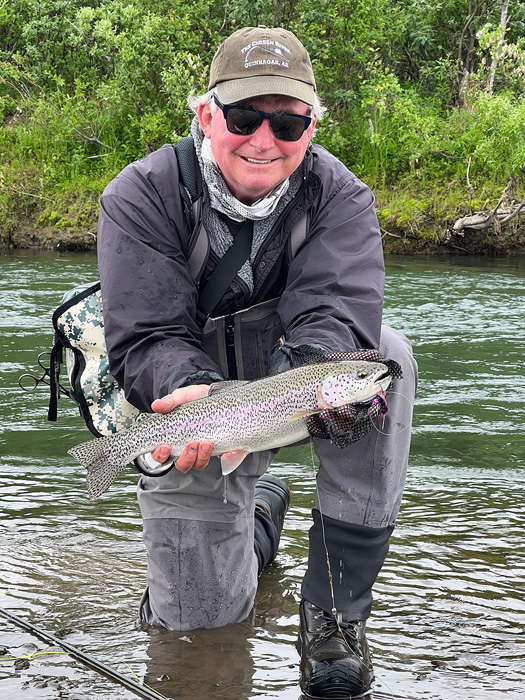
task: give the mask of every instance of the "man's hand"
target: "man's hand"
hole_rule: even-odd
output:
[[[151,406],[152,410],[159,413],[167,413],[174,409],[175,407],[207,396],[209,392],[209,386],[203,384],[179,388],[167,395],[154,401]],[[178,470],[184,473],[188,472],[192,468],[199,470],[204,469],[208,463],[211,455],[212,447],[212,443],[208,441],[204,441],[200,443],[196,441],[191,441],[186,446],[182,454],[176,462],[175,465]],[[167,444],[162,444],[153,451],[152,456],[157,462],[165,462],[169,458],[171,451],[171,447]]]

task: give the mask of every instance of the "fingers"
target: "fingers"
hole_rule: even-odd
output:
[[[186,446],[182,454],[175,464],[178,471],[185,473],[192,469],[201,470],[205,468],[209,461],[212,449],[212,443],[208,441],[204,441],[200,443],[196,441],[191,441]]]
[[[179,388],[161,398],[154,401],[151,405],[152,411],[160,413],[168,413],[177,406],[202,398],[208,395],[210,386],[203,384]]]
[[[151,405],[152,411],[159,413],[167,413],[171,411],[176,405],[171,395],[168,395],[160,399],[155,400]]]
[[[151,406],[153,411],[159,413],[168,413],[178,406],[208,396],[210,386],[203,384],[179,388],[167,395],[154,401]],[[182,454],[176,462],[176,468],[184,474],[193,468],[199,470],[204,469],[208,463],[211,456],[212,443],[208,441],[191,441],[185,448]],[[165,462],[170,457],[171,451],[170,445],[164,444],[157,447],[152,453],[153,459],[159,462]]]
[[[168,460],[170,456],[171,452],[171,447],[167,444],[162,444],[153,451],[152,454],[153,459],[158,462],[164,462]]]
[[[202,470],[206,467],[211,456],[212,448],[212,443],[208,441],[204,441],[200,443],[196,441],[191,441],[185,448],[182,454],[175,464],[178,471],[185,473],[192,469]],[[167,461],[171,454],[171,447],[167,443],[159,446],[151,453],[154,460],[161,463]]]

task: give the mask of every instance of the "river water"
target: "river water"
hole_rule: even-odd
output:
[[[524,369],[525,337],[525,257],[500,259],[391,257],[387,261],[388,280],[385,320],[409,335],[421,370],[411,460],[405,497],[388,558],[375,588],[375,606],[367,629],[377,676],[373,697],[377,700],[515,700],[525,697],[525,507]],[[164,696],[182,700],[298,699],[298,657],[294,648],[298,624],[297,606],[307,554],[307,533],[314,492],[315,466],[308,446],[283,450],[271,471],[290,482],[293,498],[277,563],[262,577],[254,611],[245,623],[218,630],[182,634],[142,630],[136,619],[137,604],[145,582],[145,554],[134,491],[136,474],[123,474],[102,499],[93,502],[87,499],[83,470],[66,454],[69,447],[89,437],[72,403],[61,398],[58,424],[46,422],[47,394],[43,387],[28,395],[17,387],[20,373],[36,370],[36,355],[51,346],[51,312],[71,285],[97,279],[95,259],[91,255],[11,251],[0,255],[0,420],[0,606],[72,644],[131,679],[142,679]],[[0,617],[0,697],[6,700],[123,700],[137,696]],[[30,656],[28,668],[16,668],[14,658]]]

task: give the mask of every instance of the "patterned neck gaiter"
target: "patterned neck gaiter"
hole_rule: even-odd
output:
[[[196,116],[191,124],[191,133],[194,139],[198,161],[202,172],[203,184],[207,194],[202,214],[204,226],[209,236],[211,248],[221,258],[233,243],[233,236],[227,225],[218,215],[219,211],[235,221],[254,220],[253,238],[250,256],[239,272],[239,276],[247,286],[251,295],[254,289],[254,285],[252,264],[259,250],[271,231],[280,214],[299,191],[303,177],[303,165],[294,171],[291,176],[274,191],[258,202],[250,206],[244,205],[235,198],[227,187],[209,147],[202,144],[205,139]]]

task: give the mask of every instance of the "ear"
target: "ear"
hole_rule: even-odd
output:
[[[200,126],[205,136],[209,139],[211,134],[211,124],[213,116],[209,104],[199,104],[197,111],[197,115],[199,120]]]

